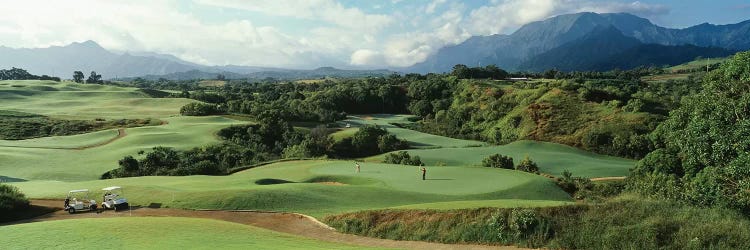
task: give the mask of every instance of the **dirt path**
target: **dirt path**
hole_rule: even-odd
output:
[[[103,146],[113,142],[126,136],[127,134],[125,130],[125,128],[119,128],[118,131],[118,135],[106,141],[94,144],[81,147],[73,148],[71,149],[78,150],[83,150],[91,148]]]
[[[4,145],[0,145],[0,147],[22,148],[45,149],[52,149],[75,150],[83,150],[102,146],[106,145],[124,137],[127,135],[125,128],[120,128],[116,131],[118,131],[118,135],[106,141],[88,145],[77,147],[52,147],[30,146],[22,146]]]
[[[592,178],[589,180],[594,181],[601,181],[618,180],[623,180],[627,177],[623,176],[618,176],[620,177],[606,177]]]
[[[134,208],[131,212],[120,212],[106,211],[102,213],[82,213],[71,215],[61,210],[31,219],[13,222],[4,225],[81,218],[104,218],[133,216],[146,217],[185,217],[214,219],[254,226],[285,233],[331,242],[364,246],[370,246],[391,248],[424,249],[434,250],[443,249],[521,249],[510,246],[494,246],[434,243],[417,241],[401,241],[373,238],[340,233],[311,217],[302,214],[270,212],[248,211],[204,210],[190,210],[163,208],[144,208]],[[54,207],[60,207],[63,202],[59,200],[31,200],[32,204],[41,206]]]

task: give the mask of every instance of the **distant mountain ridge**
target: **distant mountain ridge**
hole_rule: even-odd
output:
[[[294,79],[328,77],[356,77],[389,75],[395,72],[384,70],[344,70],[327,67],[311,70],[302,70],[234,65],[216,66],[207,66],[185,61],[172,55],[147,52],[126,52],[116,53],[106,50],[94,41],[88,41],[80,43],[76,42],[65,46],[54,46],[47,48],[23,48],[17,49],[0,46],[0,68],[8,69],[12,67],[23,68],[34,74],[44,74],[64,78],[71,78],[74,71],[83,71],[86,76],[93,70],[107,79],[124,79],[140,77],[151,79],[165,78],[170,80],[203,79],[213,79],[219,74],[225,75],[229,79],[249,78],[254,79],[260,79],[271,78],[287,80]]]
[[[279,69],[254,72],[245,74],[241,74],[234,72],[227,71],[219,72],[208,72],[197,70],[192,70],[184,72],[178,72],[161,75],[153,75],[137,76],[147,80],[157,80],[161,78],[172,80],[211,79],[215,79],[219,74],[223,75],[226,79],[238,79],[261,80],[269,79],[280,80],[290,80],[313,79],[317,79],[329,77],[350,78],[357,78],[373,76],[374,77],[386,76],[397,73],[386,69],[374,70],[348,70],[338,69],[331,67],[323,67],[310,70]],[[132,80],[137,77],[127,77],[125,78],[120,78],[117,80]]]
[[[736,53],[736,51],[715,47],[700,47],[692,45],[675,45],[645,44],[634,38],[626,36],[612,26],[596,29],[582,38],[568,43],[535,56],[527,60],[518,66],[519,70],[539,72],[550,69],[555,69],[563,71],[605,71],[615,69],[627,70],[642,66],[654,66],[675,65],[690,61],[699,56],[704,57],[725,57]]]
[[[471,66],[494,64],[504,69],[515,70],[532,68],[537,69],[544,65],[531,65],[534,57],[572,42],[579,41],[593,33],[612,28],[620,32],[621,37],[633,38],[643,44],[654,44],[670,46],[692,45],[702,47],[717,47],[731,51],[750,50],[750,20],[735,24],[723,25],[703,24],[683,29],[673,29],[661,27],[652,23],[647,19],[624,13],[615,13],[601,14],[585,12],[573,14],[562,15],[524,25],[515,32],[509,35],[474,36],[460,44],[443,48],[423,62],[403,69],[407,72],[447,72],[456,64],[463,64]],[[617,49],[622,53],[622,47],[616,42],[612,42],[613,47],[601,48],[611,50]]]

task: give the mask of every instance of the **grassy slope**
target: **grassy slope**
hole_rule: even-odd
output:
[[[426,165],[437,165],[444,164],[450,166],[480,166],[483,159],[492,154],[497,153],[513,157],[516,164],[527,155],[538,164],[541,172],[555,175],[559,175],[567,169],[577,176],[590,177],[623,176],[628,175],[628,169],[634,167],[635,161],[623,158],[595,154],[571,147],[552,143],[528,141],[518,141],[506,145],[487,147],[453,148],[447,148],[416,150],[407,150],[409,154],[419,156]],[[368,161],[382,161],[384,155],[368,158]]]
[[[496,169],[449,167],[428,167],[428,181],[421,181],[416,167],[384,164],[362,164],[362,173],[354,173],[353,163],[348,161],[333,161],[316,160],[277,163],[244,171],[228,176],[144,177],[79,182],[35,181],[13,183],[31,198],[62,198],[67,190],[83,188],[98,190],[106,186],[117,185],[125,187],[126,196],[135,204],[147,205],[159,202],[162,206],[188,208],[250,209],[300,212],[316,216],[321,216],[343,212],[385,208],[424,203],[515,199],[530,200],[570,201],[570,197],[562,191],[550,180],[543,177],[522,172]],[[441,208],[472,206],[477,205],[456,203],[452,204],[440,204]],[[326,185],[314,182],[334,181],[350,185]],[[267,182],[288,182],[283,184],[258,185],[259,180]],[[516,200],[508,200],[507,207],[523,203]],[[95,192],[92,197],[98,197],[101,193]],[[493,201],[496,205],[504,201]]]
[[[710,64],[721,63],[727,60],[728,56],[723,58],[717,58],[701,59],[692,61],[678,65],[667,68],[665,69],[668,71],[687,70],[701,68],[705,68],[707,64]]]
[[[117,167],[117,161],[126,155],[134,155],[140,150],[148,150],[156,146],[164,146],[184,149],[219,142],[214,133],[222,128],[240,122],[222,117],[173,117],[164,119],[168,124],[160,126],[143,127],[126,129],[127,136],[106,145],[85,150],[51,149],[4,147],[5,146],[16,146],[45,145],[49,146],[82,145],[89,145],[109,139],[113,130],[75,136],[43,138],[39,139],[15,141],[0,141],[0,166],[0,175],[24,179],[47,180],[65,180],[70,181],[96,179],[103,173]]]
[[[379,115],[371,115],[351,116],[346,120],[338,122],[342,124],[349,124],[353,127],[357,127],[366,124],[374,124],[387,129],[390,133],[395,135],[399,138],[409,141],[413,147],[422,148],[449,147],[461,147],[485,145],[483,142],[457,139],[424,133],[417,131],[401,128],[393,125],[390,123],[412,123],[406,119],[412,116],[406,115],[393,115],[381,114]],[[344,137],[353,135],[355,131],[348,129],[332,134],[333,137],[339,140]]]
[[[362,247],[350,246],[299,237],[250,226],[215,220],[205,219],[170,217],[129,217],[123,218],[83,219],[51,221],[15,225],[0,227],[0,245],[21,249],[26,248],[43,249],[64,247],[71,249],[187,249],[313,249],[361,249]]]
[[[78,84],[70,82],[38,81],[0,81],[0,107],[6,110],[20,111],[64,119],[129,118],[165,117],[179,114],[179,109],[186,104],[196,101],[182,98],[151,98],[134,88],[126,88],[107,85],[87,84]]]

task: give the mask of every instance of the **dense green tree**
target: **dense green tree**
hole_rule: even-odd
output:
[[[74,82],[78,83],[82,83],[85,76],[84,76],[83,72],[79,71],[74,71],[73,78]]]
[[[96,73],[95,71],[91,71],[90,76],[87,78],[86,83],[92,84],[96,83],[97,84],[102,83],[102,77],[101,75]]]
[[[683,99],[679,108],[671,112],[669,118],[659,126],[652,136],[660,148],[649,154],[638,164],[633,172],[630,187],[642,193],[666,198],[685,199],[694,204],[710,206],[715,205],[728,206],[750,213],[750,201],[747,194],[749,177],[750,147],[750,66],[750,52],[740,52],[725,62],[717,69],[709,73],[704,79],[702,91],[693,96]]]
[[[137,173],[139,170],[139,163],[136,159],[129,155],[127,156],[126,156],[122,159],[118,161],[118,164],[123,171],[130,173]]]

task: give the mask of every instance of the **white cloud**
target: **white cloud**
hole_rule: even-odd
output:
[[[425,11],[426,13],[431,14],[435,12],[436,8],[445,3],[447,1],[445,0],[433,0],[431,3],[426,6]]]
[[[561,1],[557,0],[509,0],[507,1],[498,1],[491,5],[481,7],[472,11],[468,16],[465,26],[472,34],[479,35],[487,35],[503,33],[516,28],[521,25],[526,23],[543,19],[553,14],[558,7]]]
[[[347,8],[333,0],[285,0],[263,1],[256,1],[250,2],[242,0],[196,0],[196,2],[207,5],[254,11],[272,15],[300,18],[325,21],[342,27],[353,28],[362,28],[379,30],[389,25],[392,21],[387,15],[366,14],[357,8]]]
[[[373,50],[365,49],[359,49],[354,52],[350,57],[350,64],[358,66],[381,66],[385,64],[385,59],[381,53]]]

